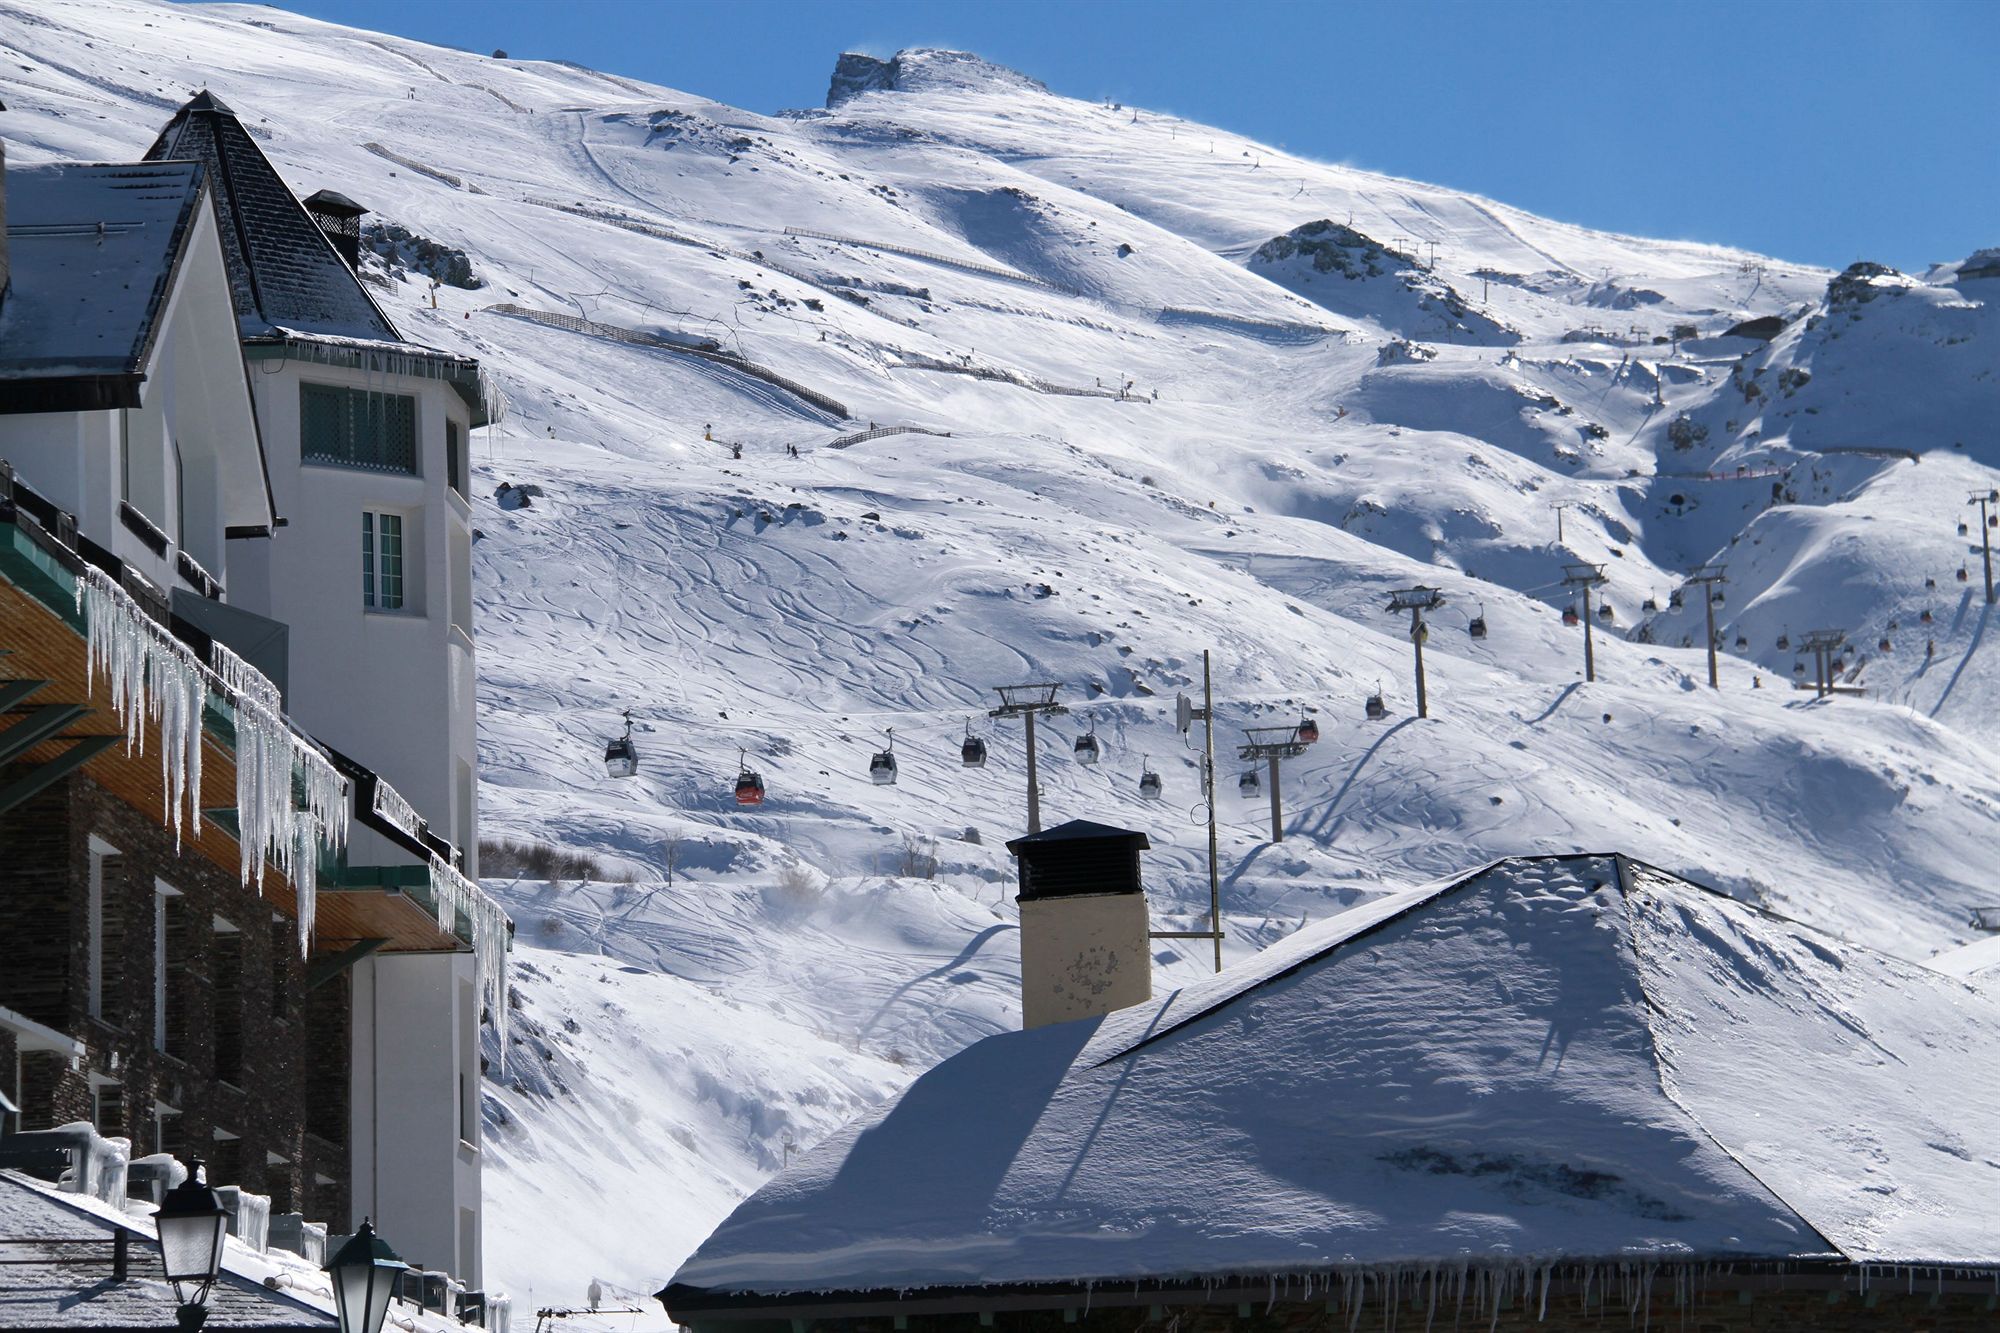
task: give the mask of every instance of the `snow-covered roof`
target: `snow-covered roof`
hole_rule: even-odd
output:
[[[741,1295],[1264,1276],[1403,1263],[1650,1259],[2000,1264],[2000,1197],[1988,1146],[2000,1139],[2000,1075],[1991,1059],[2000,1002],[1928,969],[1827,938],[1623,857],[1510,859],[1461,879],[1384,898],[1310,928],[1213,979],[1108,1017],[992,1037],[931,1070],[889,1108],[842,1131],[746,1201],[682,1268],[666,1296],[676,1312]]]
[[[241,331],[245,337],[267,336],[280,329],[378,341],[404,341],[229,107],[206,90],[188,101],[166,126],[147,154],[148,160],[183,159],[201,162],[210,169],[223,222],[223,246]]]
[[[2000,933],[1938,954],[1929,960],[1930,966],[1949,975],[1970,980],[1990,981],[2000,985]]]
[[[37,1328],[156,1329],[172,1327],[178,1303],[163,1277],[156,1240],[149,1218],[109,1218],[101,1205],[55,1192],[14,1172],[0,1171],[0,1244],[5,1244],[6,1278],[0,1282],[0,1326],[12,1329]],[[207,1302],[207,1328],[257,1330],[333,1330],[337,1324],[330,1313],[260,1284],[228,1261]],[[113,1280],[113,1238],[120,1229],[128,1231],[127,1277]]]
[[[136,405],[139,381],[203,195],[203,168],[191,162],[164,162],[131,165],[57,164],[11,168],[7,175],[7,228],[12,284],[0,306],[0,410],[34,411],[73,410]]]

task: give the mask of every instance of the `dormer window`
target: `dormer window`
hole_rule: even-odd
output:
[[[304,461],[413,475],[417,474],[416,399],[411,396],[308,383],[301,384],[301,450]]]

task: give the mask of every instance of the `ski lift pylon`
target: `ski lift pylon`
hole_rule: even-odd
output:
[[[874,754],[869,762],[869,776],[874,785],[894,785],[897,780],[897,765],[893,750],[893,728],[885,729],[888,740],[887,748]]]

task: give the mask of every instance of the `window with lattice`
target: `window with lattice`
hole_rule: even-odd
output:
[[[301,451],[306,461],[413,475],[417,474],[416,399],[411,396],[307,383],[301,385]]]

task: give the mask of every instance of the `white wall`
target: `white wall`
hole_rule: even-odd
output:
[[[407,1262],[450,1271],[473,1288],[481,1285],[478,1005],[471,953],[377,955],[354,968],[351,1127],[354,1218],[372,1217],[379,1231]]]
[[[11,460],[22,480],[57,506],[76,515],[81,533],[105,547],[163,588],[188,585],[177,576],[172,549],[162,558],[118,519],[118,504],[124,499],[227,586],[224,531],[228,525],[256,526],[270,521],[259,443],[213,211],[204,205],[160,318],[160,326],[144,368],[139,407],[123,410],[0,416],[0,458]]]
[[[471,625],[454,632],[454,548],[470,554],[470,509],[445,483],[445,422],[454,419],[464,430],[469,416],[463,401],[445,384],[297,362],[252,362],[252,380],[282,526],[271,539],[232,542],[232,565],[245,566],[235,601],[291,625],[289,711],[304,728],[386,777],[443,836],[465,844],[469,873],[476,877],[476,792],[460,792],[458,764],[476,765]],[[300,435],[300,384],[317,383],[416,396],[419,476],[303,462]],[[401,611],[367,610],[362,601],[361,515],[364,510],[397,512],[404,517],[405,607]],[[407,855],[359,829],[349,859],[356,864],[407,862]],[[470,621],[468,585],[462,619]]]

